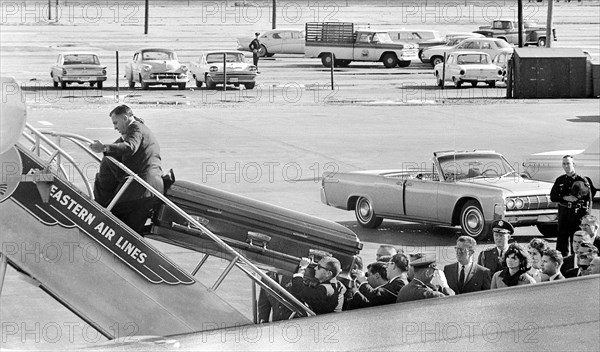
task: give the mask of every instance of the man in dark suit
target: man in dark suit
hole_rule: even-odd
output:
[[[560,270],[563,263],[563,259],[562,255],[558,250],[552,249],[548,249],[544,251],[542,258],[542,272],[549,277],[548,281],[553,281],[566,279],[563,275]]]
[[[162,176],[160,147],[151,130],[144,124],[142,120],[135,117],[131,109],[125,105],[119,105],[109,113],[114,127],[119,133],[121,137],[111,144],[104,144],[97,139],[89,146],[93,151],[98,153],[102,152],[106,156],[114,157],[156,190],[162,193],[164,186]],[[156,197],[139,183],[134,180],[122,195],[115,206],[111,209],[112,213],[124,222],[136,232],[141,233],[151,210],[156,201]],[[125,183],[127,175],[121,169],[114,168],[114,179],[98,178],[100,176],[106,176],[106,172],[102,175],[98,174],[96,182],[102,183],[107,182],[109,186],[95,185],[95,195],[98,189],[103,188],[102,192],[110,192],[117,184],[118,188],[111,191],[115,192]],[[108,197],[104,193],[102,200],[111,199],[116,194],[112,194]],[[107,159],[102,162],[109,163]]]
[[[564,276],[567,278],[590,275],[588,267],[594,258],[598,257],[598,249],[590,243],[585,243],[585,242],[580,245],[579,249],[576,254],[578,259],[579,267],[571,269],[566,272]]]
[[[489,269],[492,276],[496,272],[502,270],[504,266],[502,262],[502,257],[508,246],[508,242],[514,232],[514,228],[509,222],[502,220],[497,220],[492,223],[492,228],[495,247],[489,248],[480,253],[478,259],[478,264]]]
[[[588,214],[588,215],[583,216],[581,220],[580,229],[584,231],[590,235],[591,242],[596,248],[600,248],[600,236],[599,232],[600,224],[596,216]]]
[[[356,279],[359,284],[358,292],[355,293],[349,306],[349,309],[361,308],[396,303],[398,293],[402,287],[409,283],[407,277],[408,274],[409,260],[403,253],[398,253],[392,257],[390,261],[386,263],[386,275],[390,280],[383,285],[378,287],[374,287],[368,283],[364,275],[358,273]]]
[[[566,277],[566,273],[570,270],[579,268],[579,259],[577,253],[582,243],[592,243],[590,236],[586,231],[581,230],[575,232],[573,236],[573,241],[572,245],[574,253],[568,256],[563,258],[563,264],[560,270],[562,274]]]
[[[258,313],[258,319],[259,323],[266,323],[270,321],[275,321],[286,320],[290,318],[292,311],[276,299],[269,294],[263,289],[261,289],[259,295],[257,307]],[[291,278],[274,272],[269,272],[268,274],[270,278],[277,282],[288,291],[291,287]],[[272,319],[270,319],[271,315],[272,311]]]
[[[306,285],[303,279],[304,273],[311,261],[307,258],[302,258],[299,265],[299,269],[297,273],[293,275],[291,293],[299,300],[307,305],[316,315],[336,312],[341,312],[344,300],[344,296],[346,289],[336,278],[341,271],[341,264],[336,258],[330,257],[323,257],[318,263],[316,268],[314,277],[319,282],[316,286]]]
[[[466,236],[459,237],[455,248],[456,252],[457,263],[449,264],[444,267],[444,271],[450,288],[457,294],[486,290],[490,289],[491,281],[491,273],[489,269],[475,263],[473,258],[475,251],[476,242],[473,238]]]

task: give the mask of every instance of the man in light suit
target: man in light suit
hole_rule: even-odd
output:
[[[474,257],[476,242],[473,238],[466,236],[459,237],[455,248],[456,252],[457,263],[446,265],[444,269],[444,273],[447,279],[449,287],[457,294],[486,290],[490,289],[491,281],[491,274],[490,270],[474,262],[473,257]]]

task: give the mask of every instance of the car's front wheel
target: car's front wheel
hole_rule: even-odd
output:
[[[377,217],[373,209],[372,203],[368,198],[364,197],[360,197],[357,201],[355,209],[355,213],[357,221],[362,227],[369,228],[375,228],[382,224],[383,218]]]
[[[143,81],[142,77],[140,75],[140,82],[142,90],[147,90],[149,89],[149,85],[148,83]]]
[[[406,60],[404,61],[400,61],[398,62],[398,66],[402,68],[410,66],[411,62],[410,60]]]
[[[440,77],[439,73],[436,73],[436,79],[438,88],[439,87],[443,87],[444,85],[444,83],[441,77]]]
[[[201,86],[202,88],[203,82],[197,79],[195,79],[196,87],[200,88]]]
[[[255,85],[255,82],[250,82],[252,83],[245,83],[244,85],[246,89],[254,89]]]
[[[334,57],[332,60],[331,54],[327,53],[328,54],[324,54],[321,56],[321,60],[324,67],[331,67],[333,60],[334,62]]]
[[[472,237],[477,240],[486,238],[489,234],[489,225],[486,225],[484,215],[480,205],[476,200],[468,200],[461,209],[460,218],[460,224],[463,234]]]
[[[58,82],[53,80],[53,86],[54,88],[58,88]]]
[[[65,81],[61,81],[60,84],[62,89],[65,89],[67,87],[67,83]]]
[[[545,237],[557,237],[558,235],[558,225],[555,223],[538,223],[536,226],[539,232]]]
[[[186,85],[185,81],[184,83],[179,83],[178,85],[178,89],[181,90],[185,90],[186,86]]]
[[[462,81],[461,80],[456,78],[455,76],[453,79],[454,84],[456,88],[461,88],[462,84]]]
[[[206,85],[207,89],[214,89],[216,88],[216,84],[210,76],[206,75],[205,78]]]
[[[496,85],[496,81],[488,81],[488,85],[490,88],[494,88]]]
[[[478,85],[478,81],[472,81],[470,82],[472,86],[472,87],[476,87]]]
[[[97,88],[99,89],[103,89],[103,82],[99,81],[98,83],[97,81]]]
[[[135,88],[135,82],[134,82],[132,77],[130,78],[128,78],[128,84],[129,88]]]

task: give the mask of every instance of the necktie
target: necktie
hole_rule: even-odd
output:
[[[465,267],[463,264],[462,267],[459,278],[459,288],[461,291],[464,285],[465,277]]]

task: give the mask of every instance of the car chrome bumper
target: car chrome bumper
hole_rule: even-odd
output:
[[[550,211],[539,214],[505,214],[502,219],[509,222],[516,227],[533,225],[541,223],[556,223],[558,220],[558,215],[556,211]]]
[[[63,77],[59,77],[59,82],[79,83],[98,82],[102,82],[107,80],[107,76],[71,76],[73,77],[65,76],[61,76]]]
[[[227,77],[227,84],[246,83],[251,83],[255,82],[256,74],[238,74],[234,73],[230,74],[228,72]],[[223,83],[224,79],[224,74],[209,74],[210,78],[217,83]]]

